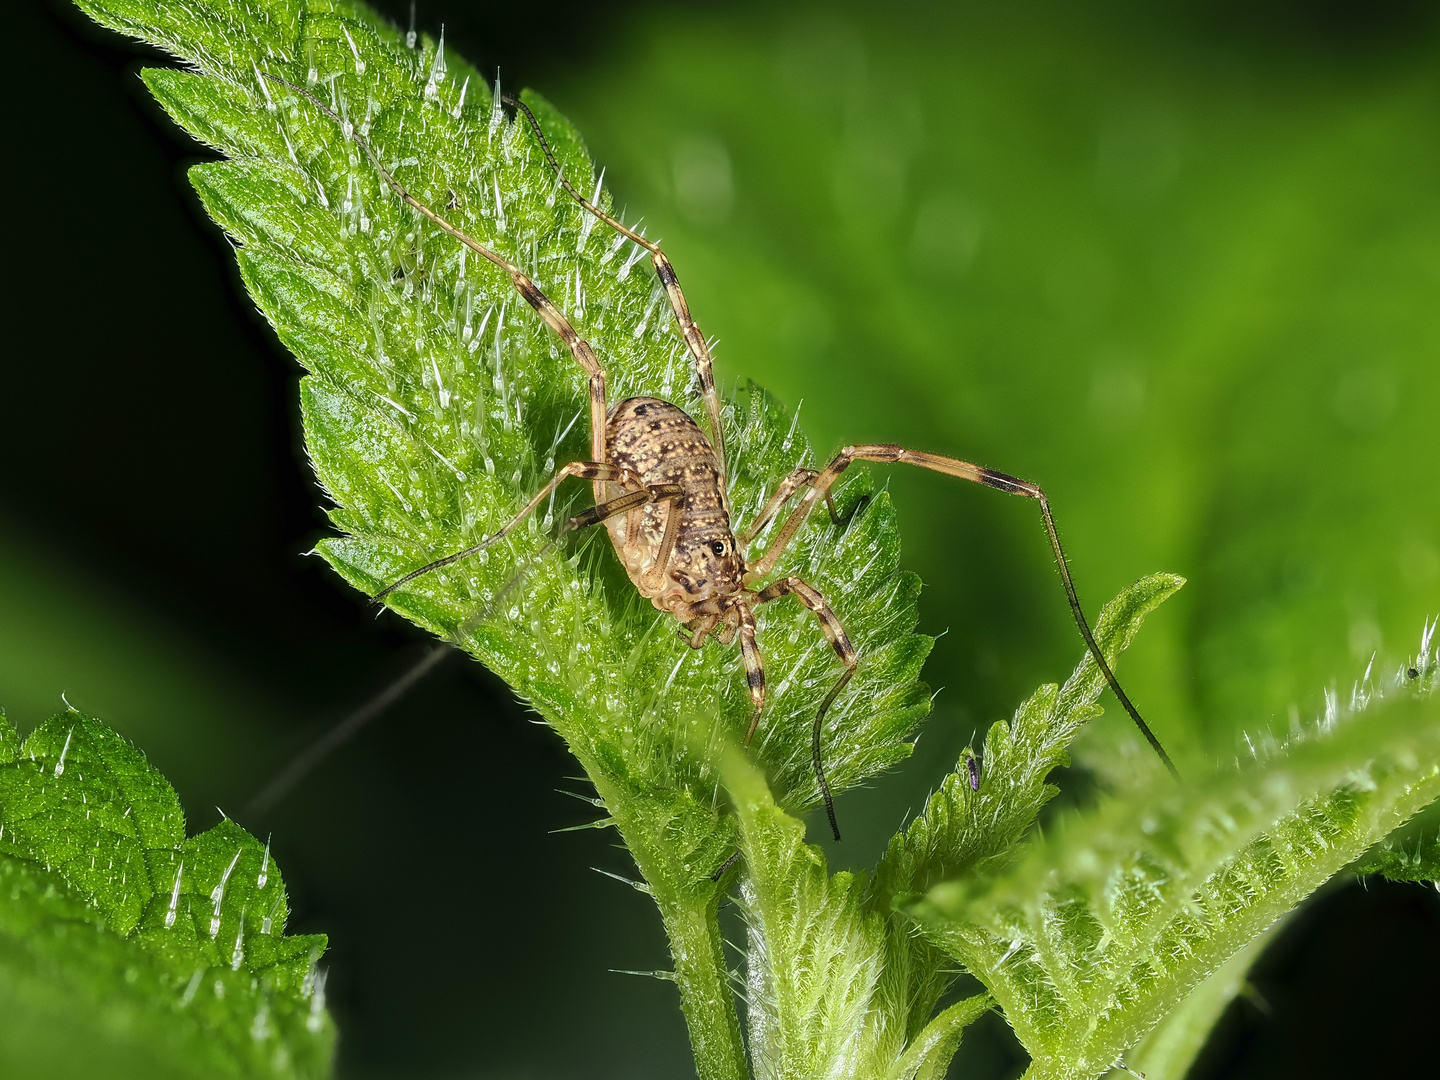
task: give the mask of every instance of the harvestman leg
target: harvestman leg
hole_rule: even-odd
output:
[[[619,497],[605,501],[567,519],[561,530],[561,534],[597,523],[650,502],[672,501],[683,496],[683,488],[675,484],[644,486],[632,470],[606,463],[578,461],[563,466],[547,484],[542,487],[516,515],[496,532],[470,547],[435,561],[407,574],[375,595],[377,600],[420,576],[485,550],[507,537],[567,478],[576,477],[598,483],[617,483],[630,490]]]
[[[250,799],[243,810],[247,814],[264,813],[290,791],[306,774],[378,716],[390,705],[452,653],[444,644],[436,644],[427,651],[421,660],[377,695],[365,703],[294,758]],[[561,534],[600,522],[650,501],[672,501],[684,495],[680,485],[658,485],[651,488],[638,490],[590,508],[568,519],[561,530]],[[485,549],[509,533],[564,479],[571,475],[587,475],[566,466],[520,514],[497,533],[479,544],[415,571],[380,592],[376,599],[420,575]],[[524,576],[523,570],[492,596],[485,610],[471,618],[470,625],[483,620]],[[551,539],[542,552],[547,551],[559,541],[557,537]],[[595,463],[582,462],[574,465],[590,470]]]
[[[569,321],[519,266],[463,232],[411,194],[381,163],[368,141],[351,127],[349,136],[363,151],[374,168],[396,195],[452,237],[509,274],[518,292],[565,343],[580,366],[589,375],[589,389],[593,461],[568,465],[513,519],[498,532],[477,545],[416,570],[378,593],[377,599],[414,578],[486,548],[510,533],[566,476],[580,476],[592,480],[597,507],[568,521],[564,531],[578,527],[579,518],[587,518],[582,524],[592,524],[652,501],[675,500],[680,492],[667,490],[674,485],[644,488],[635,473],[610,466],[606,441],[607,413],[606,375],[590,344],[577,333]],[[309,92],[270,73],[261,72],[267,78],[303,96],[345,130],[345,123],[334,111]],[[679,515],[671,511],[667,516],[667,528],[658,552],[657,570],[667,563],[677,536]],[[606,500],[607,482],[619,482],[632,490],[616,499]],[[713,396],[713,380],[705,384]],[[718,398],[715,411],[718,426]],[[704,373],[708,371],[708,353]]]
[[[821,593],[798,577],[792,576],[776,581],[756,594],[756,603],[767,603],[787,595],[794,595],[816,618],[829,642],[846,669],[823,700],[815,716],[812,731],[812,765],[818,781],[832,832],[836,841],[841,839],[833,806],[833,799],[823,766],[821,739],[824,718],[829,708],[854,675],[858,662],[858,657],[842,625]],[[763,671],[759,671],[759,696],[755,703],[756,709],[746,739],[747,745],[756,730],[764,697]],[[751,655],[747,653],[746,661],[749,676]],[[757,666],[759,662],[758,652],[754,657]],[[752,678],[752,698],[755,683]]]
[[[817,499],[826,495],[844,471],[856,460],[911,464],[993,488],[1007,493],[1037,500],[1074,619],[1091,654],[1112,691],[1170,772],[1178,779],[1178,772],[1168,755],[1119,684],[1095,639],[1080,605],[1047,498],[1039,486],[974,464],[937,455],[909,450],[896,444],[871,444],[846,447],[813,479],[760,561],[751,568],[748,579],[759,580],[772,570],[776,561],[793,539]]]
[[[798,491],[813,484],[819,474],[816,470],[801,466],[795,469],[778,485],[775,492],[747,529],[736,538],[745,547],[771,522],[784,504]],[[822,494],[832,520],[837,525],[844,525],[850,518],[840,518],[831,493],[828,489]],[[857,509],[858,505],[851,510],[851,517]]]
[[[606,462],[609,457],[606,442],[607,401],[605,372],[589,343],[578,334],[569,322],[520,267],[485,245],[467,235],[409,192],[384,166],[366,139],[352,128],[348,128],[338,114],[310,92],[263,70],[264,77],[301,95],[337,123],[362,150],[375,170],[398,197],[458,241],[509,274],[518,292],[565,343],[576,360],[589,377],[592,439],[592,457],[595,462]],[[595,483],[596,500],[604,498],[601,481]]]
[[[533,112],[521,100],[503,95],[501,99],[526,117],[548,162],[565,190],[591,214],[650,253],[656,273],[664,288],[686,345],[694,360],[711,429],[712,441],[719,467],[721,493],[728,511],[727,459],[719,396],[714,383],[712,360],[708,345],[692,317],[672,265],[659,246],[597,207],[569,182],[555,157]]]

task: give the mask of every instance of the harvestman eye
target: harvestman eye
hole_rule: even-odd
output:
[[[1037,501],[1074,619],[1088,649],[1113,692],[1173,775],[1174,765],[1116,679],[1093,636],[1078,599],[1045,493],[1037,485],[970,463],[888,444],[846,446],[822,471],[799,467],[781,481],[755,520],[737,537],[731,524],[722,415],[707,342],[692,319],[674,269],[660,247],[592,204],[564,175],[533,113],[518,99],[502,98],[527,120],[558,181],[588,213],[648,252],[696,368],[709,432],[675,404],[647,396],[608,403],[606,373],[591,346],[518,265],[468,235],[409,193],[385,167],[366,139],[311,93],[264,71],[265,77],[305,98],[347,132],[395,195],[465,246],[507,273],[521,296],[563,341],[588,377],[592,458],[565,464],[510,522],[478,544],[415,569],[376,594],[377,600],[418,577],[479,552],[508,536],[570,476],[592,482],[596,505],[566,520],[561,533],[603,522],[636,590],[685,626],[696,649],[713,633],[724,643],[738,636],[753,707],[745,742],[748,746],[762,717],[767,692],[763,664],[756,640],[755,607],[791,595],[813,614],[844,669],[816,712],[812,727],[812,764],[834,837],[841,839],[822,756],[823,717],[856,672],[860,659],[828,601],[817,589],[795,576],[783,577],[762,588],[752,587],[773,571],[816,503],[823,499],[836,523],[841,525],[830,491],[854,461],[907,463]],[[677,543],[706,546],[717,556],[741,550],[798,497],[763,557],[753,566],[741,555],[735,568],[683,587],[684,567],[674,566]],[[625,528],[625,518],[651,504],[666,504],[665,525],[659,535]],[[971,766],[971,781],[978,786],[978,770]]]

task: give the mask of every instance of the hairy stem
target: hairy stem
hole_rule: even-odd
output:
[[[669,941],[677,980],[699,1080],[748,1080],[749,1075],[741,1031],[725,964],[717,916],[719,894],[704,906],[685,901],[659,904]]]
[[[699,1080],[750,1080],[747,1059],[718,922],[718,908],[724,892],[706,871],[711,855],[687,858],[668,834],[675,823],[674,817],[655,808],[606,776],[597,763],[581,758],[662,915],[673,963],[673,978],[679,990]]]

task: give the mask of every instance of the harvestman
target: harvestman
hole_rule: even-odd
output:
[[[841,839],[820,751],[824,715],[855,673],[860,659],[825,596],[795,575],[757,587],[773,570],[817,502],[824,500],[832,517],[839,521],[830,490],[854,461],[908,463],[1037,501],[1075,622],[1107,683],[1172,774],[1171,760],[1119,684],[1097,644],[1081,608],[1045,493],[1037,485],[970,463],[889,444],[848,445],[822,470],[799,467],[782,480],[749,528],[736,535],[731,524],[723,424],[708,345],[692,318],[672,265],[658,246],[598,207],[567,181],[532,110],[515,98],[502,98],[527,119],[561,185],[589,213],[649,253],[695,365],[711,435],[676,405],[649,396],[608,404],[605,371],[589,344],[519,266],[460,230],[414,196],[385,168],[367,141],[314,95],[267,72],[264,76],[302,95],[346,131],[397,196],[452,237],[510,275],[518,292],[564,342],[588,377],[591,427],[591,458],[564,465],[505,526],[477,544],[416,569],[376,594],[376,600],[422,575],[485,550],[510,534],[571,476],[592,482],[596,505],[566,520],[560,534],[602,522],[638,593],[682,624],[691,648],[700,649],[711,634],[726,645],[738,636],[753,708],[745,743],[754,737],[767,697],[763,663],[756,642],[755,607],[792,595],[813,614],[845,669],[818,708],[812,728],[812,762],[835,840]],[[751,566],[744,554],[750,542],[799,496],[763,557]]]

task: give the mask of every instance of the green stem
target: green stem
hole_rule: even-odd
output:
[[[704,876],[697,881],[692,870],[677,863],[672,843],[664,835],[664,818],[654,818],[646,812],[645,802],[611,779],[592,755],[577,752],[660,911],[670,945],[674,980],[678,987],[699,1080],[749,1080],[750,1073],[718,922],[718,907],[723,894],[718,884]]]
[[[661,914],[669,939],[675,975],[700,1080],[748,1080],[749,1072],[732,988],[729,983],[717,918],[719,893],[702,905],[686,898],[670,903],[660,902]]]

